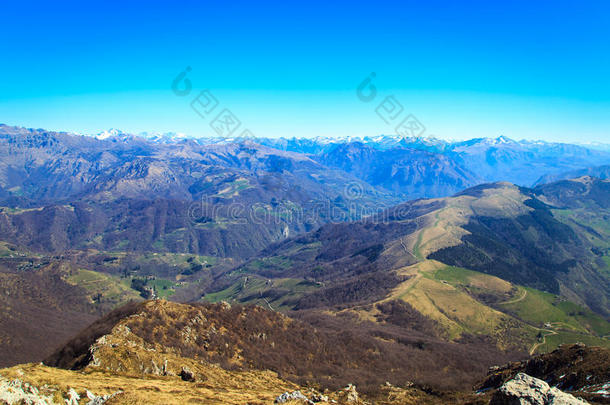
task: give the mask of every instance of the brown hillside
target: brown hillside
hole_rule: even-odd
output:
[[[302,320],[295,320],[284,315],[255,306],[230,306],[226,303],[214,304],[180,304],[163,301],[150,301],[139,304],[131,304],[115,311],[92,325],[45,361],[46,365],[75,369],[99,369],[143,375],[158,375],[167,361],[166,369],[177,375],[185,358],[191,363],[219,364],[224,370],[270,370],[278,373],[280,377],[301,384],[310,383],[334,389],[353,382],[364,390],[374,389],[387,381],[398,386],[403,386],[409,381],[441,388],[468,388],[484,375],[488,366],[506,361],[509,357],[483,341],[448,343],[404,327],[388,324],[383,327],[372,323],[354,323],[347,317],[326,316],[313,312],[301,315]]]
[[[47,264],[41,263],[35,259],[18,261],[0,260],[0,334],[0,366],[7,366],[25,362],[40,361],[68,339],[99,316],[96,309],[90,302],[83,289],[68,284],[62,278],[63,270],[59,263]]]

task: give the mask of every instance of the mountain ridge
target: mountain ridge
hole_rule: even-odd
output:
[[[253,302],[287,310],[313,309],[352,314],[366,321],[382,316],[378,307],[393,300],[404,301],[426,317],[435,321],[434,332],[450,340],[471,334],[492,337],[500,347],[508,342],[533,352],[540,348],[536,337],[551,333],[568,342],[596,335],[595,342],[607,344],[608,289],[607,264],[607,232],[598,224],[588,226],[590,219],[544,202],[540,198],[559,198],[566,187],[550,185],[545,190],[527,189],[503,182],[475,187],[445,199],[419,200],[399,205],[375,216],[349,223],[324,225],[316,231],[271,245],[259,255],[220,277],[205,298],[209,300],[228,299],[238,302]],[[542,311],[539,316],[528,310],[531,305]],[[608,189],[599,184],[601,195],[608,196]]]
[[[502,364],[502,357],[488,357],[485,346],[475,341],[467,351],[449,347],[443,351],[444,361],[458,361],[451,371],[434,369],[436,363],[429,358],[441,347],[415,336],[394,342],[385,334],[383,340],[371,339],[360,333],[334,335],[321,323],[307,324],[312,321],[295,319],[255,306],[233,306],[226,303],[212,304],[180,304],[163,301],[149,301],[123,306],[95,322],[60,348],[43,363],[21,365],[1,370],[0,385],[6,377],[11,379],[11,392],[31,398],[50,398],[46,403],[62,403],[85,397],[97,398],[108,404],[131,403],[170,403],[194,401],[223,405],[237,403],[285,403],[292,398],[299,401],[289,403],[386,404],[468,404],[484,405],[497,395],[498,388],[520,371],[560,383],[563,389],[595,402],[603,399],[603,385],[607,378],[608,349],[588,347],[582,344],[561,347],[551,353],[489,368],[487,375],[478,362],[496,361]],[[570,374],[559,372],[577,363],[577,370]],[[392,345],[400,349],[388,356],[386,352]],[[464,381],[476,381],[476,392]],[[402,365],[397,369],[387,368],[394,362]]]

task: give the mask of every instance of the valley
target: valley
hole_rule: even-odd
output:
[[[3,1],[1,14],[0,113],[0,405],[610,405],[610,40],[610,2],[379,1],[375,2],[53,1]]]
[[[0,376],[21,379],[33,385],[55,387],[47,394],[67,398],[72,387],[83,397],[88,389],[98,395],[118,393],[119,403],[139,403],[152,392],[159,403],[174,398],[212,403],[267,403],[282,393],[299,390],[343,402],[355,383],[361,396],[383,403],[471,403],[469,388],[481,381],[489,367],[557,351],[577,342],[610,350],[609,294],[610,288],[610,182],[589,175],[528,187],[503,181],[487,182],[478,157],[479,149],[514,153],[532,147],[515,142],[483,140],[461,145],[392,144],[390,139],[331,144],[294,144],[279,145],[269,140],[205,143],[188,140],[156,142],[132,136],[94,138],[3,126],[0,135],[0,219],[0,301],[3,313],[0,358]],[[537,145],[541,157],[558,149],[579,154],[579,148]],[[180,380],[183,367],[200,376],[193,382]],[[589,151],[581,156],[596,165],[604,156]],[[547,162],[529,149],[526,158]],[[565,168],[548,166],[549,177]]]

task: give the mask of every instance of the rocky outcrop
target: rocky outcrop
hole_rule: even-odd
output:
[[[306,404],[310,405],[318,403],[325,403],[329,402],[329,397],[325,395],[315,393],[309,398],[300,391],[299,390],[291,392],[286,392],[280,395],[275,399],[274,403],[278,404],[282,404],[294,401],[299,401]]]
[[[69,405],[79,405],[79,402],[88,405],[102,405],[112,398],[123,392],[119,391],[113,394],[103,395],[97,395],[85,389],[85,396],[79,395],[75,390],[71,388],[64,394],[60,391],[47,385],[41,387],[37,387],[31,384],[17,379],[9,380],[0,377],[0,403],[5,403],[10,405],[15,404],[42,405],[55,405],[59,403]],[[86,402],[80,402],[82,398]]]
[[[42,405],[50,405],[54,403],[52,394],[48,393],[42,393],[38,388],[17,379],[11,381],[4,379],[0,379],[0,403],[16,404],[25,403],[23,404]]]
[[[356,386],[352,384],[348,384],[348,386],[344,388],[345,396],[345,401],[349,403],[357,403],[359,400],[359,395],[356,389]]]
[[[102,405],[108,401],[110,399],[121,393],[123,391],[119,391],[115,393],[107,395],[102,395],[98,396],[94,394],[87,390],[86,391],[86,395],[88,400],[87,405]]]
[[[556,388],[551,387],[545,382],[523,373],[519,373],[511,380],[507,382],[494,393],[490,405],[583,405],[588,402],[563,392]]]
[[[313,403],[300,391],[295,391],[293,392],[286,392],[278,396],[274,402],[274,403],[278,404],[282,404],[286,403],[290,401],[304,401],[308,403]]]
[[[476,388],[480,391],[484,392],[497,389],[520,373],[523,373],[544,381],[549,385],[562,391],[571,393],[591,402],[607,403],[603,386],[610,381],[610,350],[600,347],[587,346],[581,343],[562,345],[549,353],[540,354],[520,362],[512,362],[502,366],[491,368],[485,381]]]

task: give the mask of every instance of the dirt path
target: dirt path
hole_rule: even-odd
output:
[[[588,331],[584,328],[579,329],[579,328],[564,322],[551,322],[550,324],[555,328],[561,328],[562,324],[565,329],[566,329],[579,333],[589,333],[589,331]]]
[[[557,335],[558,334],[555,330],[539,328],[530,324],[529,326],[538,331],[542,334],[542,341],[534,343],[532,347],[531,347],[529,351],[529,355],[532,356],[537,350],[542,345],[546,344],[546,340],[547,336]],[[522,293],[520,297],[501,303],[501,305],[508,304],[514,304],[522,301],[526,298],[528,293],[526,289],[522,289]]]
[[[549,332],[546,334],[543,333],[543,338],[541,342],[535,343],[532,347],[529,352],[529,355],[532,356],[541,345],[546,344],[546,337],[549,336],[555,335],[559,334],[556,331],[552,330],[538,329],[544,332]]]
[[[527,294],[527,290],[523,289],[523,293],[519,298],[503,302],[504,303],[499,303],[503,305],[506,304],[512,304],[517,303],[524,300],[526,298]]]
[[[546,338],[549,336],[556,335],[559,333],[552,329],[547,329],[539,328],[535,326],[530,324],[529,326],[538,331],[542,334],[542,341],[534,343],[532,347],[530,348],[529,353],[530,356],[534,354],[542,345],[546,344]],[[526,298],[528,293],[526,289],[522,289],[522,293],[520,297],[501,303],[501,305],[508,304],[514,304],[522,301]]]

